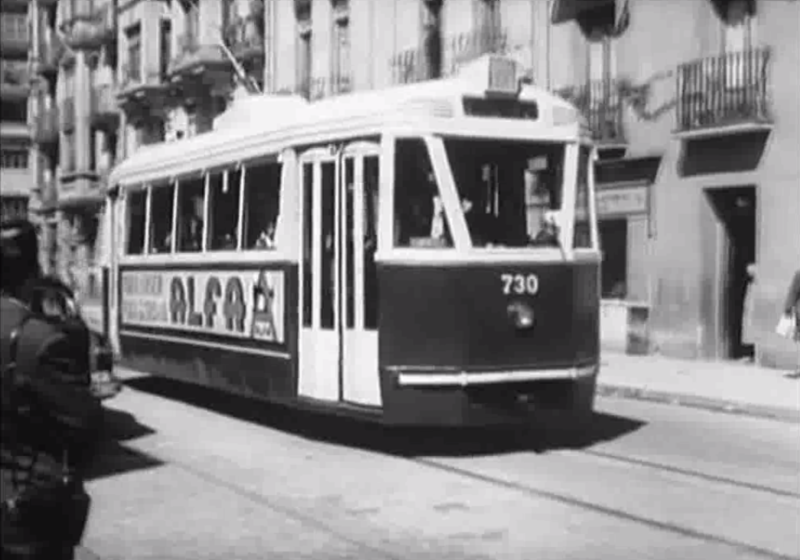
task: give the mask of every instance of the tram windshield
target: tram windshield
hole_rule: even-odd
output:
[[[444,138],[444,144],[473,247],[555,247],[559,244],[557,214],[563,207],[563,175],[565,148],[563,144],[452,138]]]

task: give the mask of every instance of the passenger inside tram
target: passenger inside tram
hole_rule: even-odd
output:
[[[562,201],[562,178],[564,147],[560,145],[509,141],[503,142],[466,139],[446,139],[445,145],[473,245],[478,248],[501,247],[558,246],[558,217]]]

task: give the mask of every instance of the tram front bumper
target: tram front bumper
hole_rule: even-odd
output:
[[[482,372],[453,372],[386,370],[382,376],[382,388],[385,420],[392,424],[415,425],[437,425],[450,426],[513,423],[524,421],[532,411],[539,409],[555,409],[571,411],[580,408],[591,408],[599,365],[595,363],[574,367]]]

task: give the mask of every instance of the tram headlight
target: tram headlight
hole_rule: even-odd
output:
[[[532,328],[534,324],[535,315],[533,309],[528,303],[521,301],[513,301],[507,307],[507,312],[510,320],[515,327],[520,330],[526,330]]]

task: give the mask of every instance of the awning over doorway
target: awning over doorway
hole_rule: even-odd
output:
[[[608,6],[613,6],[615,11],[615,28],[620,28],[623,24],[624,19],[628,17],[629,9],[629,0],[554,0],[551,15],[551,23],[556,24],[563,23],[577,18],[581,13]]]

